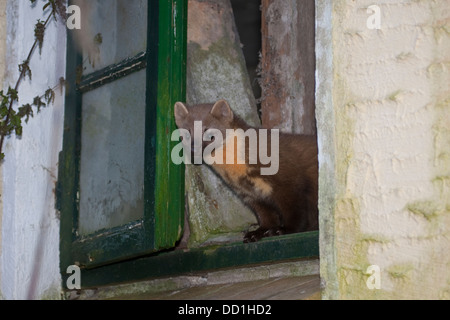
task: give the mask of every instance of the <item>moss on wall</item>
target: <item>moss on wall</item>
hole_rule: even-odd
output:
[[[370,30],[366,27],[367,9],[374,1],[346,2],[317,1],[319,23],[327,7],[331,6],[331,37],[327,52],[332,56],[332,65],[327,72],[332,78],[331,92],[332,106],[324,105],[322,87],[327,80],[319,77],[328,74],[319,70],[318,107],[319,141],[322,145],[320,188],[321,196],[326,195],[328,203],[321,199],[321,273],[326,283],[323,297],[335,299],[389,299],[396,298],[437,299],[448,298],[450,293],[450,246],[448,240],[450,233],[450,91],[448,85],[450,81],[450,42],[448,1],[438,2],[419,1],[406,3],[400,1],[378,4],[382,14],[382,30]],[[367,267],[377,264],[381,270],[381,290],[370,290],[366,284],[368,278]],[[322,46],[328,39],[319,29],[318,44]],[[329,164],[333,165],[334,173],[329,172]],[[325,236],[323,232],[333,233]]]

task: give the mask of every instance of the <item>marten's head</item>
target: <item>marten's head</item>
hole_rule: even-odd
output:
[[[206,147],[214,143],[215,147],[219,147],[223,144],[227,129],[232,129],[233,125],[234,115],[227,101],[220,100],[213,104],[202,104],[191,106],[187,106],[181,102],[177,102],[174,107],[175,119],[177,125],[180,130],[180,136],[184,145],[191,149],[191,163],[198,164],[202,163],[201,158]]]

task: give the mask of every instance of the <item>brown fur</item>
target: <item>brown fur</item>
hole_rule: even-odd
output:
[[[205,130],[213,128],[221,131],[224,138],[223,148],[216,149],[216,155],[224,158],[224,164],[214,164],[210,166],[213,171],[226,182],[229,186],[256,215],[259,225],[259,229],[247,232],[244,237],[245,242],[257,241],[263,237],[314,230],[318,229],[318,211],[317,207],[318,193],[318,180],[317,144],[314,136],[297,135],[280,133],[279,140],[279,171],[274,175],[261,175],[260,169],[269,165],[264,166],[259,161],[255,164],[249,164],[249,150],[248,143],[246,143],[245,164],[226,164],[227,142],[225,141],[226,129],[241,129],[246,130],[253,128],[234,114],[226,101],[222,100],[214,104],[208,104],[193,106],[188,108],[180,102],[175,105],[175,116],[178,127],[193,131],[194,121],[202,121]],[[271,150],[271,137],[269,129],[268,134],[268,146],[267,150]],[[211,142],[203,142],[203,150],[207,145]],[[238,156],[237,149],[235,148],[235,161]]]

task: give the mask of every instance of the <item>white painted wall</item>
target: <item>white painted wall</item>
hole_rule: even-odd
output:
[[[6,8],[7,0],[0,0],[0,84],[3,84],[3,79],[5,67],[5,62],[6,40]],[[1,235],[2,225],[2,217],[3,207],[2,202],[3,188],[2,179],[0,179],[0,257],[2,250],[2,239]],[[2,276],[0,271],[0,299],[2,299],[1,286],[2,280]],[[0,164],[0,177],[2,177],[2,168]]]
[[[2,165],[3,198],[3,211],[1,227],[2,247],[0,261],[1,292],[4,299],[25,299],[60,298],[59,245],[59,216],[54,208],[55,200],[54,190],[57,177],[57,168],[58,154],[62,147],[63,125],[63,106],[64,98],[58,92],[54,105],[44,109],[25,125],[21,140],[13,136],[7,140],[5,148],[6,159]],[[19,88],[20,104],[31,103],[35,96],[43,94],[48,88],[58,84],[59,78],[65,75],[66,31],[64,24],[60,22],[51,22],[46,32],[41,57],[37,49],[31,60],[32,81],[24,80]],[[46,16],[41,7],[43,2],[38,1],[33,9],[29,1],[7,1],[7,34],[6,71],[4,79],[3,88],[14,85],[18,77],[18,66],[26,57],[34,41],[34,24],[39,19],[44,20]]]

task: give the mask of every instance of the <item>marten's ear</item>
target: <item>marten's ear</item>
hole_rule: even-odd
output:
[[[174,111],[175,119],[177,126],[181,127],[183,122],[187,117],[189,113],[188,109],[187,108],[182,102],[176,102],[174,107]]]
[[[227,101],[225,100],[218,100],[220,101],[216,102],[211,111],[211,114],[216,118],[220,120],[226,120],[231,122],[233,119],[233,112],[230,107]]]

